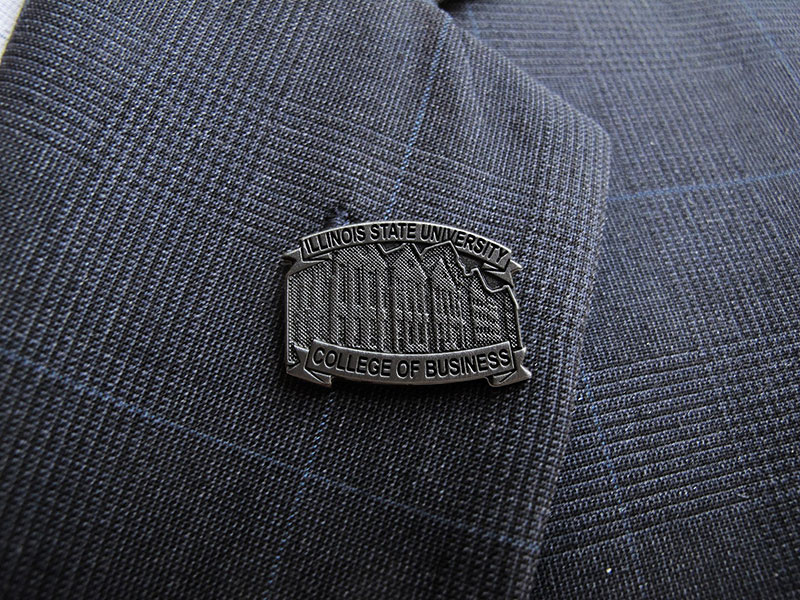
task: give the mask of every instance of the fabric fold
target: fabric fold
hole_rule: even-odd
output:
[[[603,220],[609,161],[608,137],[597,125],[458,27],[445,12],[421,0],[381,2],[140,3],[134,11],[125,3],[29,0],[0,65],[0,191],[7,214],[0,249],[3,396],[0,447],[5,466],[0,484],[0,573],[9,596],[68,590],[87,595],[326,597],[526,597],[563,452]],[[283,279],[279,256],[325,224],[409,218],[463,227],[509,246],[523,269],[514,277],[531,382],[495,389],[482,382],[414,389],[337,382],[331,392],[287,376],[282,358]]]

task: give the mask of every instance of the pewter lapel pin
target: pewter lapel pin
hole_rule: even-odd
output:
[[[485,378],[494,387],[530,379],[530,372],[522,365],[526,350],[522,347],[518,311],[512,275],[520,269],[508,248],[479,235],[445,225],[404,221],[356,223],[302,237],[299,248],[284,255],[293,262],[286,275],[286,357],[288,374],[328,387],[335,377],[379,383],[426,385]]]

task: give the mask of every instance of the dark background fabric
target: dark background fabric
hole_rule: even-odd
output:
[[[308,597],[792,597],[800,590],[800,381],[800,10],[791,0],[482,0],[440,3],[454,21],[430,3],[253,2],[226,8],[203,2],[106,4],[30,0],[0,66],[0,195],[5,209],[0,247],[0,590],[4,596],[169,596]],[[338,384],[332,394],[286,378],[280,363],[282,271],[276,256],[325,223],[394,217],[438,220],[478,231],[511,246],[524,267],[516,282],[533,380],[526,387],[494,391],[479,384],[412,392]],[[610,135],[611,165],[605,234],[598,252],[609,144],[583,112]],[[579,352],[596,254],[600,263],[583,352]]]
[[[490,49],[433,4],[421,2],[88,2],[28,1],[0,65],[0,190],[3,212],[0,259],[0,595],[7,597],[528,597],[566,439],[570,409],[579,387],[578,360],[602,226],[609,164],[608,137],[598,126]],[[279,256],[326,223],[408,218],[452,224],[481,233],[511,247],[524,269],[516,279],[532,381],[498,390],[483,382],[414,390],[337,383],[332,392],[286,376],[282,356],[284,282]]]
[[[460,25],[601,124],[612,138],[612,160],[608,212],[597,283],[582,359],[582,383],[572,423],[570,446],[545,539],[532,597],[660,597],[767,598],[795,596],[800,588],[800,242],[800,11],[797,2],[769,0],[640,1],[612,0],[588,1],[539,0],[529,3],[481,0],[448,5]]]

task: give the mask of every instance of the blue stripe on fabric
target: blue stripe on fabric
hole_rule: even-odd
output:
[[[427,111],[433,84],[436,75],[446,36],[451,21],[448,17],[443,23],[439,31],[436,47],[431,62],[427,79],[420,102],[420,106],[407,143],[399,173],[395,181],[394,187],[384,214],[384,219],[389,219],[397,203],[397,197],[421,129]]]
[[[322,437],[327,427],[330,410],[336,394],[330,393],[325,408],[313,441],[305,467],[303,471],[285,523],[285,532],[280,541],[267,581],[267,594],[272,588],[276,580],[283,555],[292,536],[293,527],[298,513],[298,507],[304,495],[307,481],[313,473],[313,467]]]
[[[739,0],[739,2],[755,23],[780,60],[800,92],[800,77],[793,68],[787,57],[780,48],[756,14],[748,0]]]
[[[465,10],[466,14],[470,23],[470,27],[475,38],[481,39],[481,33],[475,16],[471,5],[466,3]]]
[[[58,382],[77,392],[102,401],[139,417],[153,424],[162,425],[173,430],[202,440],[265,462],[269,464],[295,472],[302,472],[306,480],[316,482],[367,498],[373,502],[396,508],[444,526],[463,531],[484,538],[512,546],[534,554],[539,552],[539,544],[534,541],[511,536],[432,513],[421,508],[391,499],[314,472],[307,466],[300,468],[260,452],[200,431],[188,426],[170,420],[129,402],[122,400],[87,383],[62,374],[55,370],[23,356],[12,350],[0,346],[0,355],[10,362],[16,363],[32,370],[37,374]]]
[[[795,168],[782,171],[719,182],[681,185],[672,187],[653,189],[627,194],[608,197],[608,201],[621,201],[662,195],[679,194],[688,192],[713,190],[742,185],[747,185],[800,174],[800,168]]]
[[[625,529],[625,539],[630,551],[633,563],[633,567],[639,589],[643,596],[646,597],[646,583],[643,576],[642,565],[625,505],[621,487],[619,483],[611,454],[605,435],[599,413],[590,384],[589,378],[581,367],[581,379],[584,385],[586,402],[588,402],[593,421],[596,429],[615,494],[619,515]]]

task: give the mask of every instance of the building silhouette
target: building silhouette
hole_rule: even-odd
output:
[[[387,352],[391,333],[388,329],[387,319],[388,313],[388,282],[389,270],[385,259],[376,245],[364,245],[344,248],[334,253],[331,261],[332,271],[329,285],[331,289],[329,295],[330,301],[325,305],[331,326],[329,336],[323,340],[342,346]],[[320,294],[321,300],[326,295]]]
[[[485,346],[508,340],[515,349],[521,346],[514,301],[508,286],[491,291],[477,269],[467,271],[450,242],[424,248],[420,253],[413,244],[402,244],[390,250],[383,250],[374,244],[347,247],[333,252],[330,260],[321,261],[291,275],[288,284],[288,331],[291,355],[293,343],[306,349],[314,338],[345,347],[387,353],[437,353]]]

